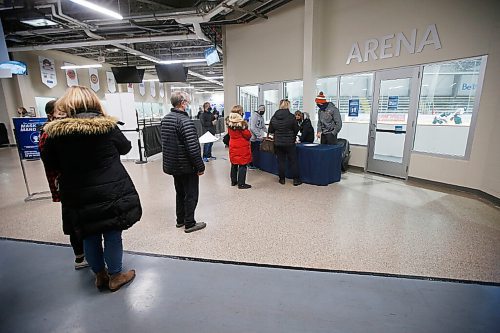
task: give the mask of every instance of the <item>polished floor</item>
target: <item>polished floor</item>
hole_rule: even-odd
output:
[[[175,197],[172,178],[162,172],[160,156],[156,156],[146,164],[125,163],[141,196],[144,213],[142,221],[124,234],[124,249],[139,252],[229,261],[345,271],[381,273],[500,283],[500,208],[463,193],[420,186],[395,179],[353,171],[343,174],[341,182],[322,187],[307,185],[293,187],[290,180],[285,186],[278,184],[276,176],[259,171],[249,171],[247,180],[254,187],[249,190],[239,190],[230,186],[227,152],[219,142],[214,147],[214,154],[218,159],[207,164],[207,171],[200,179],[200,199],[196,215],[199,221],[206,221],[208,226],[203,231],[187,234],[175,228]],[[61,233],[60,205],[46,200],[24,202],[26,191],[19,161],[15,148],[0,148],[0,237],[34,240],[68,244],[68,238]],[[36,192],[47,189],[40,161],[25,161],[25,165],[31,191]]]
[[[269,268],[190,261],[133,254],[126,254],[124,260],[126,268],[136,268],[137,276],[131,284],[114,293],[98,291],[93,285],[93,276],[88,269],[76,271],[72,268],[72,252],[68,247],[4,240],[0,240],[0,332],[205,332],[209,333],[240,332],[288,332],[351,332],[395,332],[443,333],[496,332],[500,326],[500,287],[482,285],[322,272]]]

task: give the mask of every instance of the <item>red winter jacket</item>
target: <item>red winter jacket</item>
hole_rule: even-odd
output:
[[[229,155],[231,164],[244,165],[249,164],[252,160],[250,144],[250,139],[252,135],[248,129],[248,125],[246,121],[242,120],[238,122],[231,122],[229,119],[228,124],[228,132],[230,137],[229,146]]]

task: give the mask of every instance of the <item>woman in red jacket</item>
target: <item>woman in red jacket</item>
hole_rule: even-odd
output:
[[[228,133],[230,137],[229,146],[229,154],[231,165],[231,185],[234,186],[238,185],[238,189],[247,189],[251,188],[251,185],[245,183],[246,179],[247,165],[252,161],[250,143],[251,133],[248,128],[248,123],[243,118],[243,109],[241,105],[235,105],[232,109],[230,114],[227,119]]]

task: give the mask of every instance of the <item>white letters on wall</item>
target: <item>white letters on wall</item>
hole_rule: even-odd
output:
[[[383,59],[390,58],[394,56],[398,57],[401,53],[401,45],[410,54],[418,53],[422,52],[425,46],[433,44],[436,51],[442,47],[437,30],[436,24],[431,24],[427,26],[424,34],[420,36],[420,42],[418,48],[415,50],[417,38],[417,29],[412,29],[409,40],[403,32],[399,32],[395,34],[389,34],[376,39],[375,38],[367,39],[364,44],[364,53],[360,48],[358,42],[353,43],[345,64],[349,65],[354,58],[359,63],[371,60]],[[391,51],[395,45],[394,53]]]

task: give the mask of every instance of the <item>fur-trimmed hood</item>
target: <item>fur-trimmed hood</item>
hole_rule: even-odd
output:
[[[111,132],[117,125],[117,121],[115,118],[107,116],[97,116],[99,117],[87,118],[67,118],[50,122],[44,126],[44,131],[47,133],[48,137],[56,137],[70,135],[102,135]]]
[[[234,130],[241,130],[248,129],[248,123],[244,120],[240,114],[236,113],[230,113],[230,114],[226,119],[226,123],[228,127]]]

